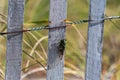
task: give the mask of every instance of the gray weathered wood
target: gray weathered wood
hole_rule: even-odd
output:
[[[6,59],[7,57],[6,62],[6,71],[5,80],[20,80],[21,72],[21,65],[22,57],[21,59],[22,53],[22,33],[17,33],[19,34],[9,34],[7,37],[7,48]],[[8,9],[8,26],[7,30],[8,32],[13,31],[23,30],[22,29],[23,20],[24,6],[24,0],[9,0]]]
[[[62,52],[59,51],[58,47],[62,39],[63,41],[65,38],[65,27],[61,27],[63,28],[50,29],[49,32],[49,37],[48,52],[48,64],[47,68],[48,66],[47,71],[47,80],[63,80],[64,78],[64,56],[62,56]],[[51,22],[51,23],[49,27],[56,27],[65,26],[65,25],[62,21],[66,19],[67,7],[67,0],[50,0],[50,10],[49,19]],[[64,54],[64,51],[63,52]]]
[[[90,0],[90,8],[89,19],[92,20],[96,20],[92,22],[89,22],[88,37],[88,43],[87,50],[86,63],[87,61],[86,66],[86,73],[85,80],[100,80],[101,69],[102,59],[102,43],[103,35],[104,21],[100,21],[102,20],[100,19],[104,17],[104,13],[106,2],[106,0]]]

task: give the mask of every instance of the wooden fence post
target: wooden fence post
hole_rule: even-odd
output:
[[[19,33],[15,34],[11,34],[7,35],[7,48],[6,59],[7,57],[6,62],[6,71],[5,80],[20,80],[21,76],[21,69],[22,53],[22,33]],[[7,31],[9,32],[13,31],[17,31],[22,30],[23,21],[24,5],[24,0],[9,0],[8,9],[8,26]]]
[[[48,26],[51,28],[56,27],[60,27],[61,25],[61,28],[57,28],[51,29],[49,31],[49,37],[48,52],[48,58],[47,73],[47,80],[63,80],[64,78],[64,53],[63,55],[64,51],[64,44],[65,34],[65,30],[66,28],[62,26],[66,26],[65,25],[63,22],[63,20],[67,19],[66,18],[67,12],[66,8],[67,10],[67,0],[50,0],[50,10],[49,19],[51,22],[52,23]]]
[[[95,20],[90,22],[89,22],[88,37],[88,44],[87,49],[86,64],[86,73],[85,80],[100,80],[101,69],[102,59],[102,43],[103,35],[104,21],[101,19],[104,18],[104,13],[106,2],[106,0],[90,0],[90,8],[89,19],[91,20]]]

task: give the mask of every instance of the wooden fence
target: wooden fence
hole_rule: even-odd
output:
[[[65,20],[67,17],[67,0],[50,0],[50,8],[49,19],[51,22],[52,23],[48,26],[51,28],[61,26],[65,26],[60,28],[49,29],[49,35],[48,54],[47,73],[47,80],[63,80],[64,78],[64,55],[65,45],[64,41],[66,37],[65,38],[66,28],[66,24],[61,21]],[[106,2],[106,0],[90,0],[89,15],[89,20],[92,20],[92,22],[89,22],[88,37],[88,42],[86,60],[86,71],[85,80],[100,80],[101,69],[102,47],[103,32],[104,24],[104,20],[101,18],[104,18],[104,14]],[[21,64],[22,58],[21,60],[22,52],[22,33],[19,33],[15,34],[7,35],[7,44],[6,71],[5,80],[20,80],[21,76]],[[22,30],[22,26],[24,17],[24,0],[9,0],[8,11],[8,25],[7,32],[16,31]]]

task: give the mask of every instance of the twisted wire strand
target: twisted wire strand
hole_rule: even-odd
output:
[[[34,31],[46,29],[54,29],[58,28],[65,27],[68,25],[75,24],[80,24],[84,23],[97,21],[98,20],[91,20],[87,19],[85,20],[81,20],[70,22],[66,22],[66,20],[62,21],[66,24],[66,26],[62,26],[54,27],[50,28],[49,25],[41,26],[36,27],[32,28],[30,28],[23,30],[18,31],[4,32],[0,32],[0,35],[5,35],[10,34],[21,33],[29,31]],[[98,21],[108,20],[116,19],[120,19],[120,16],[110,16],[108,17],[102,18]],[[49,22],[49,24],[50,24],[50,23]]]

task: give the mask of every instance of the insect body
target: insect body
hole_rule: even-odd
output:
[[[66,43],[66,41],[67,40],[63,39],[61,40],[60,40],[58,48],[59,57],[61,60],[64,54],[65,47]]]

